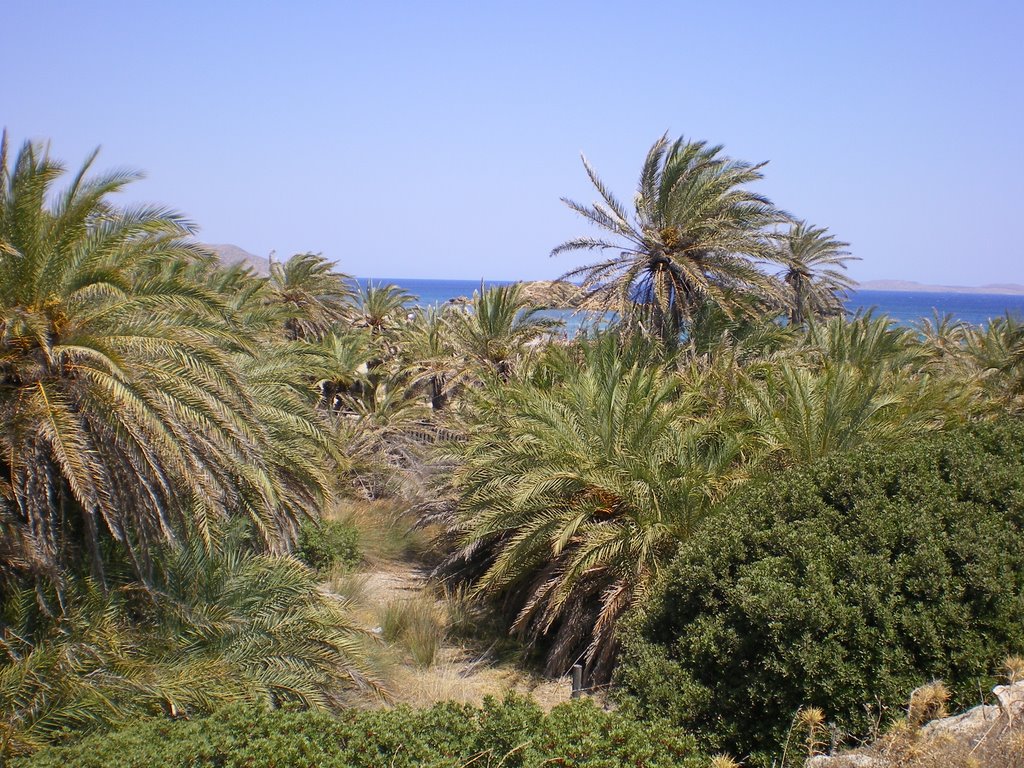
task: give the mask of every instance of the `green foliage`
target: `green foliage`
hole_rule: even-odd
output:
[[[488,698],[481,707],[447,703],[419,711],[405,707],[375,711],[348,710],[335,717],[326,714],[236,706],[219,711],[211,717],[185,721],[145,721],[115,733],[96,736],[64,748],[43,750],[33,757],[16,761],[13,768],[150,768],[362,768],[460,768],[471,765],[510,768],[537,768],[554,765],[583,768],[612,768],[616,766],[696,768],[707,763],[695,750],[693,740],[660,722],[640,723],[618,713],[602,711],[587,700],[561,705],[548,714],[527,699],[511,697],[502,702]]]
[[[767,228],[788,220],[768,199],[749,190],[748,185],[762,178],[761,165],[737,161],[722,154],[723,147],[681,138],[671,143],[666,134],[651,146],[642,168],[632,215],[602,182],[584,157],[584,166],[601,199],[590,206],[562,199],[572,210],[606,233],[606,237],[579,236],[556,247],[551,254],[577,250],[612,251],[610,256],[568,272],[565,278],[581,278],[586,297],[583,306],[604,310],[613,308],[625,319],[634,318],[672,346],[705,304],[712,303],[732,317],[778,302],[782,286],[759,268],[762,260],[777,260],[779,255],[766,235]]]
[[[328,571],[335,567],[350,568],[359,564],[362,559],[358,528],[344,521],[323,519],[319,521],[307,521],[300,527],[296,555],[305,563],[317,571]]]
[[[939,677],[953,690],[955,705],[974,703],[1005,656],[1024,648],[1024,470],[1024,424],[1010,423],[952,432],[893,448],[837,456],[804,470],[790,470],[739,494],[680,550],[655,597],[630,626],[618,678],[628,700],[647,716],[662,715],[702,736],[708,748],[766,755],[779,747],[799,706],[815,706],[853,736],[862,736],[904,704],[912,688]]]
[[[617,617],[640,600],[657,571],[731,482],[735,445],[695,413],[696,395],[680,391],[677,380],[647,356],[641,339],[622,349],[611,335],[588,348],[582,361],[568,360],[555,385],[538,387],[526,382],[504,388],[502,410],[484,416],[486,426],[470,435],[453,477],[460,494],[459,528],[464,558],[470,560],[481,551],[492,553],[477,586],[487,593],[504,596],[517,612],[512,628],[528,636],[549,638],[548,671],[562,673],[582,652],[596,672],[606,671],[615,653],[613,629]]]
[[[58,738],[65,729],[86,731],[160,713],[175,716],[195,716],[231,701],[297,702],[310,707],[333,707],[348,699],[353,691],[378,688],[369,633],[354,624],[347,600],[321,592],[316,575],[293,558],[254,554],[235,541],[226,541],[212,554],[197,545],[161,552],[159,576],[149,588],[130,580],[105,593],[89,580],[74,581],[65,588],[61,610],[55,617],[40,610],[38,593],[28,590],[7,596],[0,619],[0,760]]]

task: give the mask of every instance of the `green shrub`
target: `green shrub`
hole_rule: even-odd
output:
[[[353,567],[362,560],[359,545],[359,532],[357,528],[345,522],[324,519],[317,522],[307,521],[301,526],[296,554],[302,561],[318,571],[326,571],[336,566]]]
[[[622,714],[602,711],[587,699],[562,705],[546,715],[533,701],[512,696],[501,703],[489,698],[481,707],[451,703],[438,704],[429,709],[348,710],[337,716],[306,711],[273,710],[237,705],[222,710],[209,717],[187,721],[150,720],[110,734],[97,734],[70,746],[46,749],[14,763],[15,768],[150,768],[351,768],[389,766],[396,768],[460,768],[467,765],[518,768],[549,766],[611,767],[628,766],[699,768],[707,761],[697,753],[693,739],[660,722],[640,723]]]
[[[897,451],[866,451],[858,456],[834,458],[807,470],[784,473],[741,494],[683,546],[645,610],[635,615],[623,633],[624,651],[617,677],[624,699],[646,716],[661,715],[703,737],[707,748],[754,755],[754,762],[766,762],[785,738],[795,712],[802,705],[817,706],[852,737],[862,737],[904,703],[913,688],[937,677],[947,682],[956,706],[975,704],[1005,655],[1024,649],[1024,427],[1013,423],[954,432],[909,444]]]

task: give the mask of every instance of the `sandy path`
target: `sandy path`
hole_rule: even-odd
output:
[[[433,665],[425,670],[410,663],[397,663],[388,671],[389,685],[395,701],[420,706],[427,706],[441,700],[451,700],[479,704],[486,695],[501,697],[511,691],[531,695],[546,709],[569,699],[570,685],[568,679],[550,680],[525,672],[511,662],[495,662],[466,647],[446,641],[439,650]],[[394,601],[414,598],[432,587],[427,569],[415,563],[403,561],[390,561],[376,565],[359,575],[363,579],[361,619],[371,628],[376,628],[379,608]]]

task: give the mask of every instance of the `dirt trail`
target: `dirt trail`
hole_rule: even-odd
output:
[[[411,598],[420,593],[428,584],[428,574],[425,568],[406,562],[388,562],[381,565],[376,569],[365,572],[366,580],[365,587],[367,598],[371,605],[378,606],[395,600]]]
[[[449,700],[479,704],[486,695],[501,697],[510,691],[532,695],[546,710],[568,699],[570,691],[569,679],[548,680],[521,670],[513,662],[495,662],[479,652],[455,643],[446,638],[438,651],[433,664],[426,669],[407,662],[397,663],[389,671],[389,686],[396,701],[419,706],[428,706],[436,701]],[[364,610],[362,617],[369,627],[376,628],[379,608],[394,601],[414,598],[433,587],[427,569],[415,563],[406,561],[389,561],[376,564],[361,574]]]

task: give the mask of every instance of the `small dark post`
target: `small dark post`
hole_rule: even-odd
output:
[[[575,699],[581,697],[583,694],[583,686],[582,684],[583,668],[581,664],[574,664],[571,671],[572,677],[572,689],[571,698]]]

